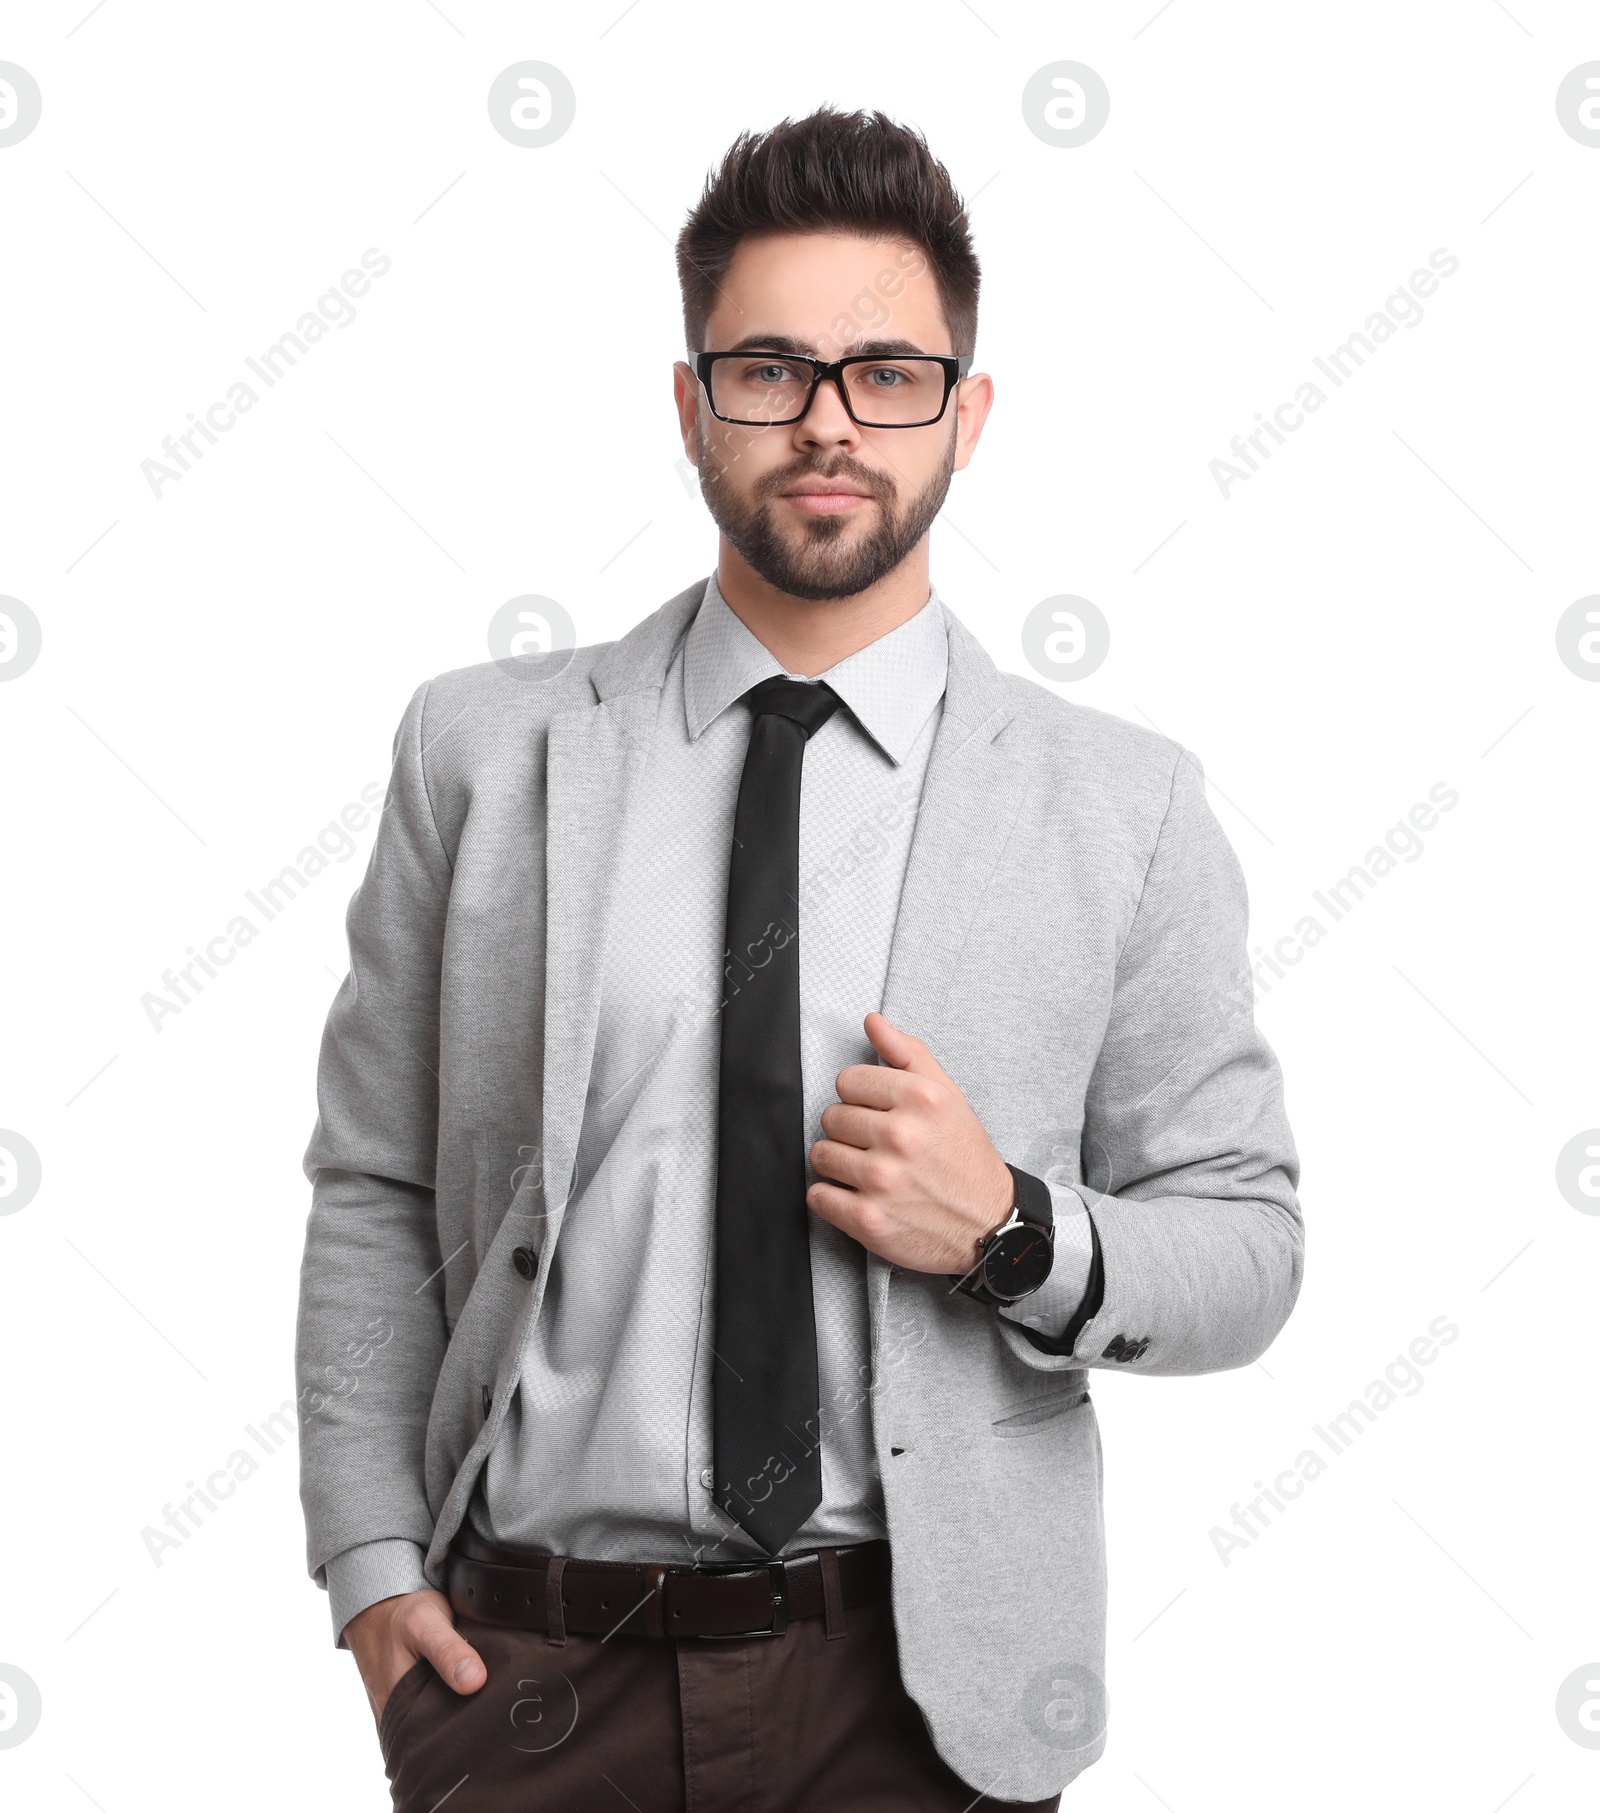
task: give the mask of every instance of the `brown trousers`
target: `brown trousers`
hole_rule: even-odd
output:
[[[458,1629],[484,1659],[489,1678],[476,1693],[459,1696],[422,1660],[397,1683],[383,1709],[378,1735],[397,1813],[694,1813],[959,1813],[996,1803],[962,1780],[937,1755],[920,1712],[902,1685],[888,1598],[844,1613],[847,1635],[828,1640],[822,1617],[796,1620],[782,1636],[714,1641],[571,1635],[558,1647],[543,1634],[457,1618]],[[1053,1813],[1060,1797],[1025,1804],[1036,1813]]]

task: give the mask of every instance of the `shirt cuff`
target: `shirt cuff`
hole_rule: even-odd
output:
[[[382,1539],[356,1545],[331,1558],[325,1567],[336,1647],[348,1648],[343,1636],[345,1626],[363,1610],[385,1598],[427,1589],[430,1585],[424,1572],[425,1551],[410,1539]]]
[[[1038,1290],[1015,1304],[999,1307],[997,1314],[1052,1340],[1059,1340],[1083,1302],[1090,1278],[1094,1243],[1086,1204],[1071,1187],[1047,1180],[1052,1199],[1055,1233],[1051,1274]]]

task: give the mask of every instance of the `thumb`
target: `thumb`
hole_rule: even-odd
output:
[[[923,1041],[895,1027],[882,1013],[874,1011],[866,1016],[864,1029],[874,1048],[887,1064],[897,1068],[947,1081],[946,1075]]]
[[[476,1691],[487,1678],[487,1670],[476,1650],[461,1637],[448,1613],[430,1604],[412,1635],[413,1646],[429,1661],[442,1679],[457,1692],[464,1694]]]

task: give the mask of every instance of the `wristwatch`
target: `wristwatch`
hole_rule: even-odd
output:
[[[1049,1186],[1041,1179],[1008,1165],[1016,1187],[1010,1218],[992,1233],[978,1240],[976,1263],[965,1275],[953,1281],[956,1287],[979,1302],[1000,1306],[1012,1305],[1039,1289],[1049,1277],[1053,1263],[1053,1207]]]

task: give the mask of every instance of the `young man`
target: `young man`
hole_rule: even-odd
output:
[[[993,386],[971,370],[979,280],[963,207],[921,138],[881,116],[827,111],[734,144],[678,242],[689,357],[674,368],[682,433],[720,532],[716,567],[614,643],[447,673],[419,688],[403,720],[377,848],[348,915],[352,964],[324,1034],[298,1342],[308,1560],[366,1683],[397,1808],[487,1813],[516,1808],[968,1809],[982,1799],[1044,1807],[1103,1749],[1107,1707],[1101,1465],[1090,1372],[1182,1374],[1247,1365],[1290,1314],[1302,1275],[1297,1166],[1276,1063],[1248,1008],[1244,881],[1187,750],[1000,671],[929,584],[928,529],[984,427]]]

